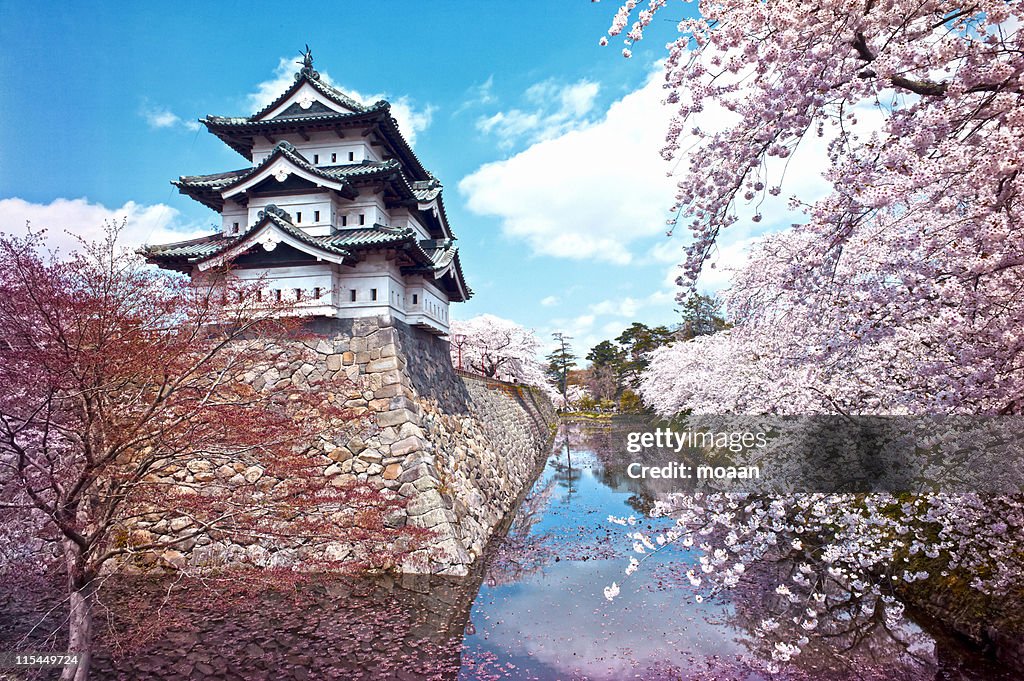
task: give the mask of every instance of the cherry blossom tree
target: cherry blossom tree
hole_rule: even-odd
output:
[[[18,238],[0,235],[0,525],[4,549],[0,570],[11,577],[35,571],[62,574],[68,594],[69,652],[78,656],[79,666],[66,668],[64,678],[84,679],[88,676],[94,607],[101,582],[119,570],[155,566],[189,571],[197,567],[182,553],[189,548],[218,570],[245,562],[272,570],[271,582],[282,580],[281,569],[310,568],[333,570],[392,565],[405,535],[386,526],[386,517],[398,504],[381,491],[325,475],[330,440],[350,427],[353,417],[334,403],[332,394],[314,383],[257,389],[254,383],[304,346],[299,322],[260,302],[228,277],[193,286],[187,279],[156,271],[116,245],[117,229],[110,229],[104,242],[87,244],[66,260],[43,256],[40,235]],[[329,387],[343,396],[345,385]]]
[[[699,3],[700,17],[681,21],[665,65],[667,101],[676,110],[662,155],[682,162],[674,208],[693,236],[683,264],[681,301],[692,293],[724,230],[748,227],[784,191],[788,164],[800,148],[824,143],[830,192],[818,201],[795,195],[789,205],[805,214],[799,225],[760,240],[724,298],[733,329],[655,350],[639,387],[645,399],[661,413],[1020,414],[1024,366],[1024,233],[1020,228],[1024,125],[1021,95],[1024,70],[1024,6],[999,0],[965,3],[943,0],[766,3],[720,0]],[[769,649],[775,663],[787,662],[819,631],[821,612],[857,610],[884,623],[901,617],[904,588],[920,580],[957,585],[998,598],[1019,587],[1024,569],[1018,557],[1024,525],[1020,496],[939,493],[900,499],[878,494],[857,496],[771,495],[672,495],[657,510],[677,520],[674,531],[654,537],[635,532],[637,557],[679,540],[702,555],[689,579],[695,588],[733,588],[755,561],[784,559],[795,568],[775,593],[794,607],[785,620],[763,622],[762,633],[779,632]],[[626,36],[627,52],[669,3],[653,0],[640,12],[631,0],[617,12],[609,34]]]
[[[540,343],[534,332],[515,323],[489,314],[484,314],[465,321],[454,321],[451,326],[451,350],[453,365],[459,366],[460,357],[464,369],[491,378],[502,379],[549,389],[550,385],[544,373],[544,368],[537,359]]]
[[[790,377],[802,382],[814,364],[847,377],[847,391],[826,375],[822,385],[802,388],[804,402],[841,402],[848,397],[868,409],[904,408],[1019,413],[1024,319],[1021,291],[1024,239],[1018,224],[1021,165],[1024,161],[1024,111],[1020,104],[1024,39],[1022,6],[997,0],[968,4],[938,0],[920,3],[860,2],[762,4],[728,0],[700,3],[701,18],[681,21],[665,67],[668,100],[677,110],[662,154],[685,162],[675,206],[694,234],[680,282],[690,288],[713,251],[721,232],[736,225],[743,205],[757,211],[768,196],[782,193],[786,161],[811,138],[826,137],[832,193],[811,205],[792,198],[806,213],[806,222],[761,246],[727,298],[728,313],[742,330],[726,343],[745,347],[740,359],[757,362],[773,354],[799,369]],[[666,2],[656,1],[639,13],[626,35],[628,43],[637,41]],[[701,113],[713,108],[735,114],[734,122],[718,131],[700,129]],[[637,3],[629,1],[616,16],[610,34],[625,32]],[[880,118],[880,128],[863,131],[859,119]]]

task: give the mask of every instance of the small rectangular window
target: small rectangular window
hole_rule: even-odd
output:
[[[319,299],[321,296],[321,287],[314,287],[313,291],[313,295],[314,299]]]
[[[256,293],[256,298],[257,302],[262,302],[263,300],[263,291],[261,290],[257,290]]]
[[[295,300],[297,301],[301,301],[302,299],[302,289],[296,288],[295,290],[294,288]]]
[[[359,224],[361,225],[365,225],[365,214],[360,214],[359,217]]]
[[[376,301],[378,297],[377,294],[377,289],[373,288],[375,289],[371,289],[371,299],[372,301]]]
[[[355,302],[357,298],[357,294],[356,290],[352,289],[351,291],[350,289],[350,300],[351,302]]]
[[[418,304],[418,296],[417,294],[413,294],[412,297],[412,302],[414,305]]]
[[[348,154],[348,160],[350,161],[354,161],[355,159],[355,153],[350,151]]]
[[[346,225],[347,227],[347,216],[342,216],[341,219],[341,226],[345,227]]]
[[[282,298],[282,290],[278,289],[274,289],[273,291],[274,299],[277,302],[281,302]]]
[[[314,164],[318,164],[319,162],[319,156],[318,154],[314,154]]]
[[[301,212],[297,212],[296,215],[296,221],[297,223],[301,223],[302,219],[302,214]]]
[[[319,222],[320,220],[320,211],[314,211],[314,222]]]
[[[336,153],[332,153],[331,156],[331,161],[332,163],[336,162],[337,158],[337,154]]]
[[[240,226],[239,222],[234,222],[233,225],[233,233],[238,233],[239,231]]]

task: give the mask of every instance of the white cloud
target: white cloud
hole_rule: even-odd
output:
[[[459,187],[473,213],[499,217],[505,235],[527,242],[535,254],[627,264],[633,259],[628,247],[634,241],[664,231],[674,184],[667,174],[669,166],[659,155],[671,111],[662,104],[661,74],[653,74],[645,86],[614,103],[602,120],[535,144],[508,159],[484,165],[461,181]],[[567,101],[583,106],[571,95]]]
[[[491,74],[484,83],[474,86],[468,89],[466,98],[454,113],[457,114],[471,108],[488,105],[497,102],[497,98],[493,92],[494,78]]]
[[[508,111],[500,111],[490,116],[483,116],[478,119],[476,125],[479,130],[487,134],[494,134],[502,147],[509,148],[523,139],[531,143],[551,139],[580,126],[594,107],[595,100],[600,88],[600,84],[584,79],[572,84],[560,85],[551,79],[532,85],[525,93],[525,98],[530,106],[529,110],[515,108]]]
[[[391,111],[398,123],[403,135],[411,146],[415,143],[416,135],[429,127],[436,109],[433,105],[418,108],[408,96],[402,95],[392,99],[385,93],[373,93],[365,94],[337,83],[325,71],[319,71],[322,81],[338,89],[363,104],[369,105],[386,98],[391,104]],[[300,67],[293,58],[281,57],[272,78],[258,84],[256,91],[247,95],[247,101],[253,112],[259,111],[272,102],[291,86]]]
[[[557,305],[560,301],[559,297],[551,295],[544,298],[540,301],[540,305],[545,307],[549,307]]]
[[[157,129],[166,128],[182,128],[191,131],[195,131],[199,129],[200,125],[198,121],[194,120],[185,120],[175,114],[165,107],[153,106],[148,103],[144,103],[141,110],[141,114],[145,119],[150,127]]]
[[[83,198],[71,199],[59,198],[47,204],[32,203],[19,198],[0,199],[0,231],[18,235],[25,234],[27,221],[35,233],[46,229],[47,246],[66,252],[76,249],[79,243],[76,237],[89,241],[101,238],[106,224],[119,224],[126,221],[120,240],[122,246],[134,248],[147,243],[159,244],[185,240],[212,232],[209,227],[183,223],[177,210],[164,204],[144,205],[130,201],[118,208],[111,209]]]

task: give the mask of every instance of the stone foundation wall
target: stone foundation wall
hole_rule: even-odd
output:
[[[448,342],[389,317],[338,320],[318,319],[309,324],[313,337],[296,349],[294,359],[252,379],[256,389],[274,390],[315,382],[336,383],[345,393],[344,405],[365,418],[356,432],[325,433],[325,475],[342,481],[354,478],[395,492],[406,502],[404,510],[388,521],[397,527],[408,525],[432,529],[435,539],[402,566],[406,572],[464,575],[529,486],[545,461],[556,418],[551,402],[536,389],[458,375],[451,366]],[[238,547],[213,547],[203,537],[193,551],[176,551],[164,562],[207,562],[210,550],[230,554]],[[173,520],[149,529],[174,531]],[[251,559],[263,549],[244,546]],[[246,475],[244,465],[225,473]]]

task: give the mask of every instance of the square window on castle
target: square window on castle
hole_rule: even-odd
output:
[[[319,222],[320,220],[320,211],[314,211],[314,222]]]
[[[371,289],[371,300],[375,302],[378,298],[377,289],[373,288],[375,289]]]
[[[355,302],[357,298],[357,294],[356,290],[352,289],[350,291],[350,300],[351,302]]]

